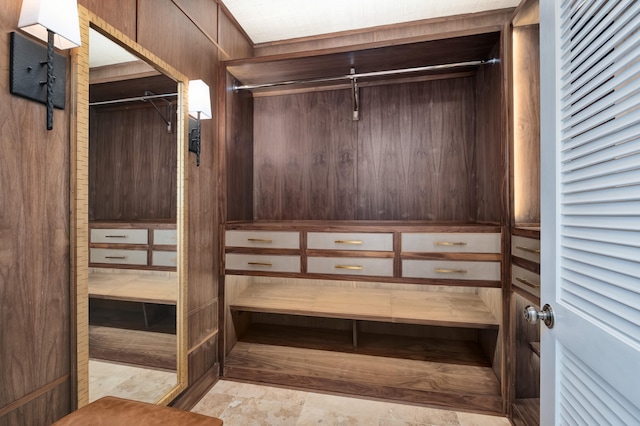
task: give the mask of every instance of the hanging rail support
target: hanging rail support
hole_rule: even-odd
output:
[[[353,113],[352,118],[353,121],[359,121],[359,89],[356,76],[351,79],[352,83],[353,109]],[[350,68],[350,75],[355,76],[356,72],[355,68]]]
[[[167,117],[165,117],[156,105],[152,98],[147,98],[142,100],[145,102],[149,102],[151,104],[163,121],[167,126],[167,132],[170,133],[172,132],[172,112],[173,106],[171,102],[166,99],[162,98],[161,99],[167,102]],[[151,92],[145,90],[145,96],[150,95],[155,95]]]

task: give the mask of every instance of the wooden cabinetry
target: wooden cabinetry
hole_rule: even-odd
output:
[[[539,13],[538,0],[524,0],[514,13],[512,24],[512,130],[511,146],[513,153],[513,187],[511,232],[510,283],[510,307],[511,327],[509,348],[512,360],[511,371],[512,384],[509,396],[512,421],[517,425],[538,425],[540,417],[540,352],[540,324],[528,324],[523,317],[524,308],[530,304],[540,311],[540,175],[541,171],[540,156],[540,132]]]
[[[176,249],[177,237],[175,223],[147,222],[90,222],[90,267],[166,270],[175,272],[177,261],[177,253]]]
[[[408,39],[388,44],[228,61],[223,84],[239,90],[224,90],[225,125],[222,131],[226,145],[220,157],[225,213],[223,259],[226,330],[223,374],[228,377],[496,413],[504,412],[503,291],[508,275],[504,236],[508,225],[508,156],[506,152],[505,75],[501,61],[481,62],[501,58],[502,25]],[[352,83],[303,83],[293,87],[259,87],[259,84],[348,74],[351,67],[363,72],[479,60],[481,64],[390,78],[358,78],[358,104],[354,103]],[[461,17],[455,28],[463,28],[467,18]],[[353,120],[356,105],[359,119]]]

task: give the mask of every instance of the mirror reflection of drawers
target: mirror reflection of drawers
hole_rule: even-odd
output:
[[[129,265],[147,265],[147,250],[132,250],[116,249],[90,248],[90,263],[97,263]]]
[[[109,267],[133,269],[145,269],[175,271],[177,266],[177,233],[174,223],[128,222],[90,222],[90,236],[89,261],[91,267]]]

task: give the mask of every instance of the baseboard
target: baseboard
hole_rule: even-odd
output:
[[[211,388],[219,380],[220,376],[219,371],[220,371],[219,364],[215,363],[213,367],[203,374],[196,382],[191,385],[175,399],[169,404],[169,406],[183,410],[190,411]]]

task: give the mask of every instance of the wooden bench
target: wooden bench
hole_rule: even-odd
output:
[[[87,425],[100,426],[115,425],[176,426],[220,426],[224,424],[221,419],[168,407],[113,397],[103,397],[68,415],[53,424],[57,426],[83,426]]]

